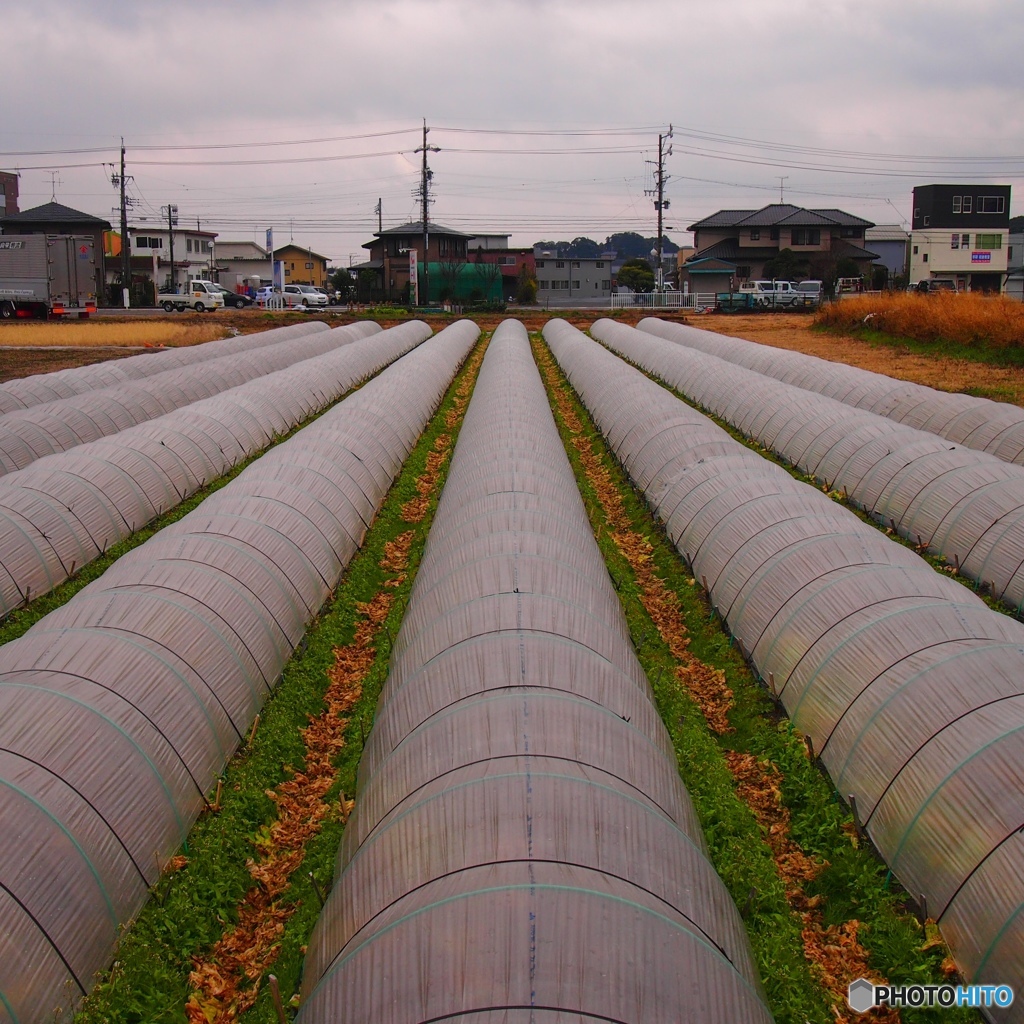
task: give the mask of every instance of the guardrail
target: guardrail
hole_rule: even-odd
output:
[[[610,295],[610,308],[669,308],[696,309],[715,308],[715,293],[705,293],[669,291],[667,292],[633,293],[618,293]]]

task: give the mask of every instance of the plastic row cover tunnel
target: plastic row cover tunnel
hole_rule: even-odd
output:
[[[200,363],[234,353],[242,353],[271,344],[326,330],[328,326],[319,320],[243,336],[235,336],[198,345],[171,348],[161,352],[146,353],[18,379],[0,383],[0,415],[46,402],[56,401],[86,392],[149,376],[186,365]]]
[[[937,435],[970,448],[989,453],[1006,462],[1024,464],[1024,408],[963,394],[954,394],[801,353],[759,344],[653,318],[646,318],[639,323],[639,329],[719,357],[803,388]]]
[[[639,663],[554,424],[522,324],[506,320],[492,339],[462,430],[362,761],[356,809],[345,830],[337,882],[318,923],[306,959],[301,1024],[417,1024],[422,1021],[769,1021],[738,912],[705,855],[702,835]]]
[[[590,329],[593,336],[785,459],[848,497],[885,524],[906,537],[937,552],[966,575],[991,587],[992,594],[1019,611],[1024,601],[1024,468],[832,399],[806,391],[716,357],[609,320],[600,320]]]
[[[421,321],[413,321],[293,365],[112,436],[39,460],[24,470],[0,478],[0,615],[5,615],[28,600],[45,593],[116,543],[266,446],[275,438],[335,401],[351,387],[429,337],[431,329]],[[352,329],[343,327],[329,333],[345,335]]]
[[[139,910],[162,862],[179,849],[213,782],[242,739],[306,626],[331,591],[389,487],[479,331],[463,320],[411,352],[321,418],[258,460],[186,517],[119,560],[108,572],[0,652],[0,1021],[37,1024],[71,1008],[109,962],[119,930]]]
[[[379,331],[379,325],[361,322],[335,331],[326,330],[248,349],[244,359],[234,353],[196,365],[170,369],[140,381],[124,383],[0,416],[0,474],[20,470],[35,460],[113,434],[303,360]]]
[[[1024,987],[1024,625],[988,609],[972,592],[937,573],[917,555],[743,446],[700,414],[562,321],[551,321],[544,332],[557,358],[625,468],[651,504],[761,675],[774,685],[797,727],[811,738],[841,795],[853,794],[860,817],[880,853],[911,894],[925,897],[967,978]],[[1024,1000],[1003,1019],[1024,1021]]]

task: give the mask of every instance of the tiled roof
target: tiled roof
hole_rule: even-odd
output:
[[[2,219],[4,223],[18,224],[29,223],[79,223],[83,225],[102,226],[108,229],[112,226],[109,222],[55,202],[51,202],[37,207],[7,216]]]
[[[781,203],[768,205],[758,210],[722,210],[689,226],[688,230],[741,227],[747,228],[772,227],[780,225],[799,226],[872,227],[871,222],[837,209],[808,209],[789,204]]]
[[[415,234],[422,235],[423,228],[422,221],[408,223],[374,233],[375,238],[391,235],[404,235]],[[431,234],[441,234],[469,239],[477,236],[449,228],[435,222],[430,222],[428,226]]]

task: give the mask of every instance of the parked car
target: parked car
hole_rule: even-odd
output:
[[[297,284],[285,284],[282,294],[286,305],[290,308],[301,306],[308,308],[326,306],[328,301],[326,295],[311,285]]]
[[[222,292],[225,306],[240,309],[253,304],[253,299],[247,294],[235,292],[220,284],[215,285]]]
[[[795,290],[802,296],[806,306],[816,307],[820,305],[823,295],[823,282],[819,280],[807,280],[799,282],[795,286]]]
[[[934,294],[943,292],[956,293],[957,291],[956,283],[952,280],[946,279],[927,279],[919,282],[912,290],[924,294]]]

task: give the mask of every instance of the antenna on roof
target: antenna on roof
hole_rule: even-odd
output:
[[[788,176],[778,176],[780,183],[780,204],[784,202],[784,181],[788,180]]]
[[[63,180],[59,178],[59,171],[55,170],[50,170],[51,180],[51,201],[56,202],[56,187],[63,184]]]

